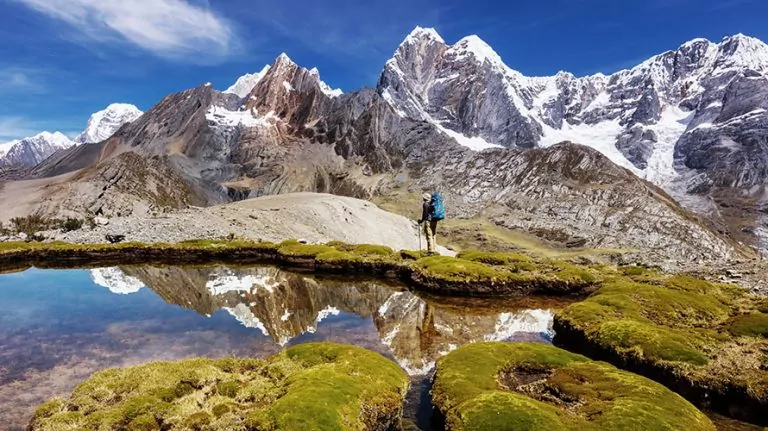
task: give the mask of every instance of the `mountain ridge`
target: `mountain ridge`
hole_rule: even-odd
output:
[[[85,129],[79,135],[72,139],[57,131],[52,133],[44,131],[33,136],[17,140],[4,144],[5,149],[0,148],[0,167],[33,167],[39,164],[57,152],[82,144],[98,143],[110,137],[121,127],[125,124],[135,120],[143,114],[135,105],[122,103],[114,103],[107,106],[104,110],[98,111],[90,116]]]
[[[617,249],[631,248],[646,251],[657,262],[683,256],[687,259],[724,260],[741,254],[740,246],[729,238],[730,230],[715,228],[684,211],[668,194],[617,165],[599,151],[569,142],[538,148],[503,148],[493,140],[510,136],[521,142],[545,127],[529,121],[533,105],[524,112],[504,108],[540,102],[536,109],[549,111],[551,124],[579,118],[582,104],[592,103],[605,88],[598,82],[576,88],[570,74],[561,73],[549,80],[502,76],[495,56],[476,38],[465,38],[452,50],[426,30],[427,42],[421,47],[421,34],[410,35],[409,50],[403,50],[398,69],[386,66],[377,88],[329,96],[316,70],[297,66],[286,54],[278,57],[247,95],[223,93],[205,85],[167,96],[135,121],[121,128],[107,141],[73,149],[36,167],[28,181],[5,185],[5,195],[44,193],[47,212],[70,211],[119,216],[194,205],[211,205],[265,195],[307,191],[330,193],[366,199],[429,190],[443,190],[453,218],[483,217],[500,226],[524,231],[558,243]],[[638,104],[631,112],[609,109],[612,105],[623,106],[618,95],[600,107],[618,124],[624,119],[637,122],[658,115],[652,100]],[[428,93],[433,113],[422,110],[423,98],[414,97],[412,106],[397,104],[414,89],[421,91],[434,84],[443,86],[441,92]],[[546,103],[540,97],[548,87],[574,91],[554,94],[557,103]],[[473,142],[471,131],[489,127],[494,134]],[[458,67],[449,75],[437,69],[447,59]],[[633,87],[626,91],[633,103],[645,100]],[[468,139],[478,149],[489,148],[480,152],[467,148]],[[579,105],[579,112],[566,112],[565,107]],[[518,84],[522,82],[537,86],[534,91]],[[416,110],[414,116],[403,113],[412,108]]]

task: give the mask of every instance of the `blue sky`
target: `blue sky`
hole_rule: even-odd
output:
[[[335,0],[0,0],[0,143],[46,130],[75,134],[83,128],[89,115],[113,102],[133,103],[145,111],[167,94],[208,82],[223,90],[242,74],[259,70],[283,51],[302,66],[319,68],[324,82],[347,91],[374,85],[382,66],[405,36],[416,26],[435,27],[449,44],[469,34],[477,34],[494,48],[509,66],[529,75],[548,75],[564,69],[579,75],[620,70],[698,36],[715,41],[740,32],[768,41],[768,3],[764,0],[534,0],[501,2],[497,0],[391,0],[387,1]]]

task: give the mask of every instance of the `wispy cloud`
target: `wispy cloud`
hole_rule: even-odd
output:
[[[0,69],[0,94],[42,94],[46,92],[41,71],[29,68],[13,67],[3,69]]]
[[[86,37],[91,42],[109,43],[122,40],[165,58],[203,62],[226,57],[238,49],[239,42],[230,22],[217,14],[205,4],[193,4],[183,0],[13,0],[50,17],[68,24],[73,30]]]
[[[379,61],[382,54],[391,54],[399,42],[417,25],[435,25],[449,7],[440,4],[439,0],[393,0],[386,2],[362,2],[358,0],[330,0],[322,2],[308,2],[304,0],[253,0],[248,7],[253,12],[242,11],[262,24],[264,29],[268,33],[276,32],[284,37],[297,41],[307,49],[345,61],[358,63],[373,58]]]

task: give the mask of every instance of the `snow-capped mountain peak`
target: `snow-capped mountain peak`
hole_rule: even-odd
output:
[[[334,89],[324,82],[320,78],[319,70],[314,66],[313,68],[309,70],[309,74],[317,79],[321,90],[323,93],[332,98],[340,96],[344,93],[341,89]]]
[[[275,67],[277,67],[281,65],[295,65],[296,63],[284,52],[282,52],[277,58],[275,62]]]
[[[445,42],[438,32],[433,28],[425,28],[418,26],[416,26],[403,41],[402,44],[418,43],[421,39],[428,39],[436,41],[444,44]]]
[[[718,45],[717,64],[718,68],[741,67],[763,72],[768,70],[768,45],[759,39],[741,34],[738,34],[733,36],[727,37]]]
[[[0,166],[35,166],[57,151],[71,147],[74,143],[67,136],[60,132],[51,132],[44,131],[34,136],[11,142],[3,145],[5,147],[5,153],[0,155]]]
[[[21,142],[18,140],[14,140],[9,142],[0,144],[0,158],[1,158],[15,145],[19,142]]]
[[[91,269],[90,272],[92,280],[95,284],[107,288],[113,293],[123,295],[136,293],[145,287],[144,283],[134,277],[127,275],[119,268],[115,267],[107,268]]]
[[[44,131],[32,137],[27,139],[40,140],[44,140],[49,142],[55,145],[66,147],[71,145],[71,140],[67,136],[62,133],[57,131],[52,133]]]
[[[471,35],[461,39],[448,50],[456,54],[458,60],[466,56],[471,55],[481,63],[487,61],[491,62],[493,64],[504,64],[500,56],[484,41],[476,35]]]
[[[230,87],[223,93],[236,94],[238,97],[243,98],[247,97],[250,93],[266,74],[270,69],[271,65],[265,65],[262,70],[256,73],[248,74],[242,76]]]
[[[122,103],[113,103],[103,110],[92,114],[88,122],[85,130],[75,138],[75,142],[79,144],[101,142],[109,138],[121,127],[125,124],[133,121],[140,117],[143,113],[134,105]]]

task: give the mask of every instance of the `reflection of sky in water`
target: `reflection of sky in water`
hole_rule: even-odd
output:
[[[33,270],[0,276],[0,423],[22,429],[35,405],[54,395],[67,395],[81,381],[97,370],[158,360],[172,360],[195,356],[263,356],[280,351],[280,345],[317,341],[348,343],[379,351],[396,360],[412,374],[426,373],[437,357],[467,342],[502,339],[549,340],[552,334],[517,334],[514,328],[541,328],[541,319],[551,319],[550,313],[520,316],[520,308],[494,311],[474,310],[472,304],[446,307],[374,283],[317,281],[269,268],[230,270],[222,268],[194,269],[166,268],[128,268],[93,271],[81,270],[53,271]]]

